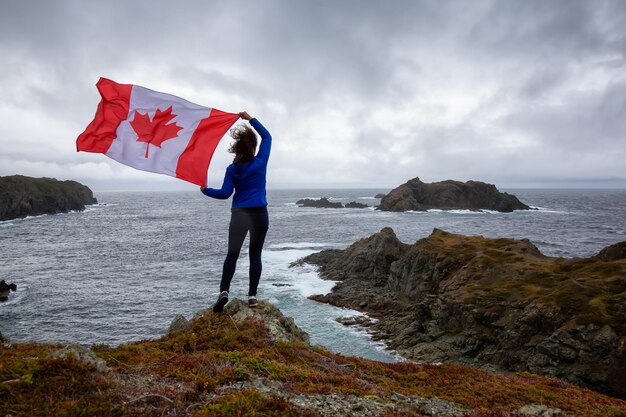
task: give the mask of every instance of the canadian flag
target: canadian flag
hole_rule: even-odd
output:
[[[141,170],[169,175],[197,185],[206,186],[208,169],[213,154],[219,142],[228,130],[238,120],[239,115],[201,106],[175,96],[155,91],[136,85],[120,84],[105,78],[101,78],[96,85],[102,98],[98,106],[94,119],[77,139],[77,151],[102,153],[121,163]]]

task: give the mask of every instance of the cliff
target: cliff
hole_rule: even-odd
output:
[[[319,265],[322,277],[340,281],[329,295],[312,297],[317,300],[366,312],[378,321],[367,323],[379,338],[386,340],[390,347],[409,359],[465,363],[491,368],[553,376],[626,399],[626,269],[626,241],[606,248],[596,256],[585,259],[566,259],[546,257],[528,240],[490,239],[452,234],[435,229],[430,236],[411,245],[400,242],[390,228],[384,228],[378,233],[355,243],[343,251],[326,251],[306,257],[303,261]]]
[[[27,416],[72,415],[108,417],[117,416],[335,416],[464,416],[468,417],[553,416],[617,417],[626,414],[626,403],[555,379],[526,374],[497,374],[466,366],[450,364],[383,363],[335,354],[320,347],[308,345],[306,335],[275,307],[260,301],[258,310],[250,310],[242,300],[233,300],[220,315],[207,309],[189,320],[178,316],[167,335],[157,339],[134,342],[115,347],[100,345],[90,347],[28,343],[0,345],[0,415]]]
[[[513,195],[499,192],[494,185],[476,181],[461,182],[452,180],[430,183],[424,183],[417,177],[394,189],[382,198],[378,209],[384,211],[425,211],[431,209],[440,209],[447,210],[454,209],[483,210],[491,210],[505,212],[510,212],[514,210],[527,210],[531,208],[522,203]]]
[[[47,214],[64,213],[75,210],[84,210],[86,205],[98,203],[91,190],[87,187],[75,181],[60,181],[50,178],[34,178],[18,175],[0,177],[0,221],[36,215]]]

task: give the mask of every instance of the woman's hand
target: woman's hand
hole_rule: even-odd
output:
[[[205,188],[204,186],[200,186],[201,193],[202,192],[204,192]]]
[[[245,111],[241,112],[239,112],[240,119],[241,118],[245,120],[249,120],[248,121],[252,119],[254,117],[252,117]]]

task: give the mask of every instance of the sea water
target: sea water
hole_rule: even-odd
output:
[[[212,305],[217,295],[226,248],[230,201],[213,200],[197,192],[96,192],[99,204],[88,207],[85,211],[0,222],[0,278],[17,284],[19,290],[0,306],[0,331],[15,341],[50,341],[81,344],[104,343],[115,345],[125,342],[158,337],[166,332],[171,321],[178,313],[188,317]],[[388,226],[393,228],[400,240],[408,244],[427,236],[436,228],[456,233],[494,237],[528,238],[546,255],[564,257],[585,257],[593,255],[606,246],[626,239],[626,190],[508,190],[536,210],[501,213],[489,211],[473,212],[464,210],[392,213],[373,210],[380,201],[372,196],[388,190],[276,190],[268,192],[270,224],[263,255],[263,270],[258,298],[274,303],[286,315],[293,317],[297,325],[310,334],[312,342],[339,353],[386,361],[399,359],[379,342],[373,342],[365,331],[340,325],[335,318],[360,313],[308,300],[309,295],[329,293],[335,283],[320,279],[312,266],[289,267],[291,263],[306,255],[328,248],[343,248]],[[356,201],[372,206],[364,209],[326,209],[297,207],[297,199],[321,197],[342,202]],[[245,298],[247,290],[248,253],[243,249],[231,289],[231,297]]]

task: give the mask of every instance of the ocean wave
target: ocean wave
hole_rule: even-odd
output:
[[[322,198],[326,198],[329,200],[333,200],[342,199],[337,197],[319,196],[309,196],[307,197],[302,197],[296,198],[296,202],[298,200],[306,199],[313,200],[318,200]]]
[[[12,219],[8,220],[0,221],[0,226],[1,226],[8,225],[6,226],[15,225],[16,222],[17,223],[25,221],[31,220],[48,216],[48,214],[41,214],[43,215],[25,216],[27,217]]]
[[[450,210],[436,209],[430,209],[426,212],[433,213],[456,214],[460,214],[464,215],[471,214],[499,214],[500,212],[493,210],[481,209],[477,210],[463,209],[454,209]]]
[[[304,242],[285,242],[283,243],[277,243],[267,246],[267,249],[272,250],[278,251],[299,250],[319,250],[322,248],[334,247],[339,246],[339,244],[333,243],[326,243]]]
[[[84,210],[71,210],[67,212],[51,213],[36,215],[29,216],[13,219],[8,220],[0,221],[0,227],[6,227],[14,225],[19,222],[31,220],[53,215],[60,215],[77,214],[81,213],[94,211],[99,210],[99,207],[110,205],[118,205],[116,204],[95,204],[91,205],[86,205]]]
[[[391,350],[383,340],[374,340],[372,337],[374,333],[364,326],[356,324],[346,325],[342,324],[336,320],[334,320],[334,325],[339,325],[347,328],[349,332],[360,338],[367,340],[370,347],[388,357],[385,361],[390,360],[397,362],[404,362],[409,361],[401,356],[396,352]],[[367,317],[373,324],[379,320],[375,319],[366,314],[355,310],[347,309],[342,309],[341,315],[336,318],[349,317]]]
[[[547,213],[568,214],[568,212],[559,210],[555,210],[548,208],[536,206],[531,206],[532,211],[536,212],[545,213]],[[526,212],[529,210],[515,210],[518,211],[522,211]]]

